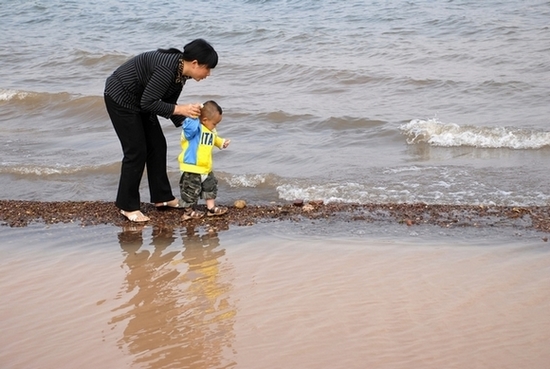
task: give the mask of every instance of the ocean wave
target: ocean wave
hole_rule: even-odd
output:
[[[116,53],[112,52],[98,53],[93,53],[85,50],[75,49],[68,60],[72,63],[76,62],[86,67],[98,67],[98,68],[110,70],[130,59],[134,55],[128,54]]]
[[[24,100],[28,98],[32,98],[34,96],[38,94],[36,93],[35,93],[24,91],[0,89],[0,101],[1,101]]]
[[[407,138],[407,144],[413,144],[426,143],[433,146],[448,147],[468,146],[482,148],[536,149],[550,146],[550,132],[535,130],[505,127],[481,127],[466,125],[460,125],[452,123],[443,123],[436,119],[420,120],[422,119],[413,119],[408,123],[404,124],[399,127],[401,131]]]
[[[384,200],[373,194],[370,194],[366,186],[356,183],[340,183],[310,184],[309,183],[286,183],[281,185],[276,188],[280,198],[289,201],[300,199],[308,201],[317,200],[322,200],[326,203],[336,202],[349,203],[365,203],[384,202]]]
[[[61,113],[65,117],[78,117],[82,119],[90,120],[103,119],[106,114],[103,98],[103,96],[87,96],[72,94],[65,92],[54,93],[17,90],[0,89],[0,106],[4,107],[4,113],[11,111],[11,114],[18,116],[28,115],[34,113],[44,116],[45,113],[52,114],[57,114]]]
[[[55,93],[28,91],[22,90],[0,89],[0,101],[19,103],[24,103],[32,106],[55,105],[69,101],[84,99],[85,97],[78,95],[74,95],[67,92],[59,92]],[[93,96],[97,99],[103,99],[99,96]]]
[[[269,173],[263,173],[261,174],[251,174],[231,175],[227,176],[221,175],[231,188],[248,188],[269,187],[273,187],[281,182],[281,178],[273,174]]]
[[[363,129],[380,127],[384,127],[387,122],[379,120],[374,120],[362,117],[357,117],[346,116],[342,117],[331,117],[322,121],[314,127],[317,129],[328,128],[335,131],[355,129]]]
[[[307,181],[293,180],[287,180],[276,187],[279,198],[288,201],[299,199],[306,201],[317,201],[321,200],[325,203],[350,203],[367,204],[400,203],[450,204],[487,205],[538,206],[547,204],[550,200],[550,196],[539,190],[530,191],[523,189],[519,191],[515,190],[505,190],[490,186],[482,191],[474,184],[443,181],[436,182],[428,186],[408,181],[396,184],[383,183],[377,184],[350,182],[311,183]]]
[[[59,176],[84,174],[85,175],[91,175],[89,174],[99,175],[103,174],[108,175],[118,174],[120,170],[120,163],[112,163],[97,165],[87,165],[79,166],[64,164],[56,164],[44,166],[33,164],[24,165],[13,163],[8,163],[2,162],[0,165],[0,174],[9,174],[21,176],[38,177]]]

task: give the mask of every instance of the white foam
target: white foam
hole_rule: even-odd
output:
[[[78,171],[78,169],[67,166],[63,166],[59,165],[46,167],[29,165],[24,166],[4,163],[0,164],[0,173],[4,173],[26,175],[32,175],[43,176],[61,174],[69,174],[74,173]]]
[[[448,147],[469,146],[483,148],[537,149],[548,146],[550,146],[550,132],[504,127],[490,127],[462,126],[452,123],[443,123],[436,119],[423,120],[417,119],[413,119],[409,123],[401,125],[400,129],[407,138],[407,144],[427,143],[434,146]]]
[[[256,187],[261,184],[265,183],[266,179],[266,176],[262,174],[255,174],[253,175],[235,175],[228,179],[228,182],[231,187]]]
[[[119,163],[111,164],[105,164],[77,166],[70,164],[63,164],[57,163],[52,165],[46,166],[35,165],[31,164],[23,165],[7,162],[0,162],[0,174],[4,173],[17,175],[30,176],[38,176],[69,175],[83,173],[117,173],[119,167]]]
[[[0,89],[0,101],[9,101],[13,99],[17,99],[21,100],[26,98],[29,94],[26,92],[11,90]]]
[[[296,199],[300,199],[308,201],[313,200],[323,200],[328,203],[331,202],[358,202],[360,203],[375,202],[379,201],[379,195],[370,193],[365,185],[354,183],[327,183],[329,184],[317,185],[282,184],[276,188],[280,198],[291,201]]]
[[[406,172],[418,172],[424,170],[425,170],[425,168],[417,166],[408,166],[406,167],[401,167],[393,168],[389,168],[384,171],[385,174],[394,174]]]

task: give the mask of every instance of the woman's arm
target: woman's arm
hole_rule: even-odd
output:
[[[158,67],[154,71],[145,88],[141,98],[141,105],[142,109],[152,112],[168,119],[174,116],[195,117],[200,115],[200,104],[189,104],[177,105],[176,102],[182,89],[176,91],[166,99],[165,94],[172,86],[174,78],[174,74],[170,69],[163,67]],[[177,123],[181,124],[182,119],[176,119]],[[166,101],[161,100],[165,98]]]
[[[142,94],[140,104],[141,108],[168,119],[173,115],[175,103],[166,102],[162,100],[165,96],[167,91],[172,87],[174,78],[174,73],[167,68],[159,65],[154,71],[148,81]]]
[[[200,114],[200,104],[196,104],[177,105],[177,101],[180,94],[180,90],[165,99],[167,103],[172,103],[174,106],[174,112],[170,118],[173,123],[176,127],[180,127],[183,123],[184,119],[187,117],[194,117]],[[199,107],[199,113],[196,115],[196,109],[192,109],[198,105]]]

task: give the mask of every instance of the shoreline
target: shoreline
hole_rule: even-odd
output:
[[[106,224],[121,226],[132,224],[146,224],[152,226],[178,228],[190,226],[202,226],[226,229],[231,225],[248,226],[261,222],[269,222],[287,220],[298,222],[305,221],[337,220],[348,222],[376,222],[400,224],[410,227],[417,225],[434,225],[446,228],[507,226],[535,230],[550,234],[550,206],[532,206],[526,207],[463,205],[432,205],[420,203],[410,204],[362,204],[334,203],[324,204],[320,201],[285,203],[265,205],[248,205],[243,208],[228,206],[228,213],[219,217],[206,217],[196,220],[181,220],[182,209],[158,209],[152,204],[142,203],[141,210],[150,217],[150,221],[143,223],[132,223],[121,215],[113,202],[95,201],[59,201],[53,202],[18,200],[0,200],[0,226],[24,227],[34,222],[41,222],[47,224],[79,222],[83,226]],[[204,205],[199,205],[198,210],[204,210]]]

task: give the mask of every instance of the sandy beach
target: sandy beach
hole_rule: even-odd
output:
[[[183,227],[160,227],[158,219],[149,225],[138,225],[117,219],[116,224],[92,224],[92,220],[72,210],[73,222],[67,221],[68,213],[58,212],[58,218],[38,222],[36,213],[28,226],[2,226],[0,292],[3,296],[0,363],[8,368],[172,368],[279,368],[290,367],[313,368],[411,368],[518,367],[545,368],[550,358],[550,316],[549,249],[540,231],[518,233],[504,230],[487,232],[471,226],[451,229],[435,225],[371,224],[371,228],[358,226],[365,221],[278,219],[246,226],[231,224],[223,231],[212,223]],[[174,211],[161,212],[163,218]]]

